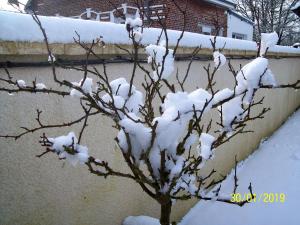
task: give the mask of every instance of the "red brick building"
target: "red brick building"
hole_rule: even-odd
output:
[[[183,17],[179,10],[171,0],[144,0],[142,1],[130,0],[56,0],[29,0],[27,6],[27,10],[35,10],[38,15],[73,17],[78,18],[120,23],[124,22],[124,14],[127,16],[135,16],[138,7],[140,9],[139,12],[144,18],[145,24],[149,26],[156,27],[157,25],[158,17],[162,18],[166,23],[168,29],[182,30],[183,26]],[[187,17],[186,31],[208,34],[215,34],[218,30],[220,36],[226,36],[227,26],[227,11],[235,8],[235,5],[232,0],[188,0],[187,2],[186,19]],[[185,0],[176,0],[176,2],[183,10],[185,7]]]

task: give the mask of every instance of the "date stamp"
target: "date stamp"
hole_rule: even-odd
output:
[[[269,192],[271,193],[264,192],[266,193],[259,193],[261,194],[253,193],[254,194],[248,193],[232,193],[231,196],[231,202],[239,203],[242,202],[253,202],[274,203],[284,203],[286,200],[286,195],[283,193],[277,193]]]

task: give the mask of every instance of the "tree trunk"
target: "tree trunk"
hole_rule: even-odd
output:
[[[161,204],[161,209],[160,224],[163,225],[170,225],[170,220],[171,210],[172,204],[171,200],[164,204]]]

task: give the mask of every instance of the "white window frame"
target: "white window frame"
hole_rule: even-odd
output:
[[[199,23],[198,26],[201,28],[202,32],[200,33],[207,35],[211,35],[212,33],[212,31],[214,27],[212,26]]]

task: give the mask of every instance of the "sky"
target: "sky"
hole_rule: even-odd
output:
[[[5,0],[0,0],[0,10],[4,10],[15,11],[19,11],[7,3],[9,1]],[[25,5],[26,4],[28,0],[19,0],[19,2]],[[21,5],[20,4],[20,8],[22,9],[25,7]]]

